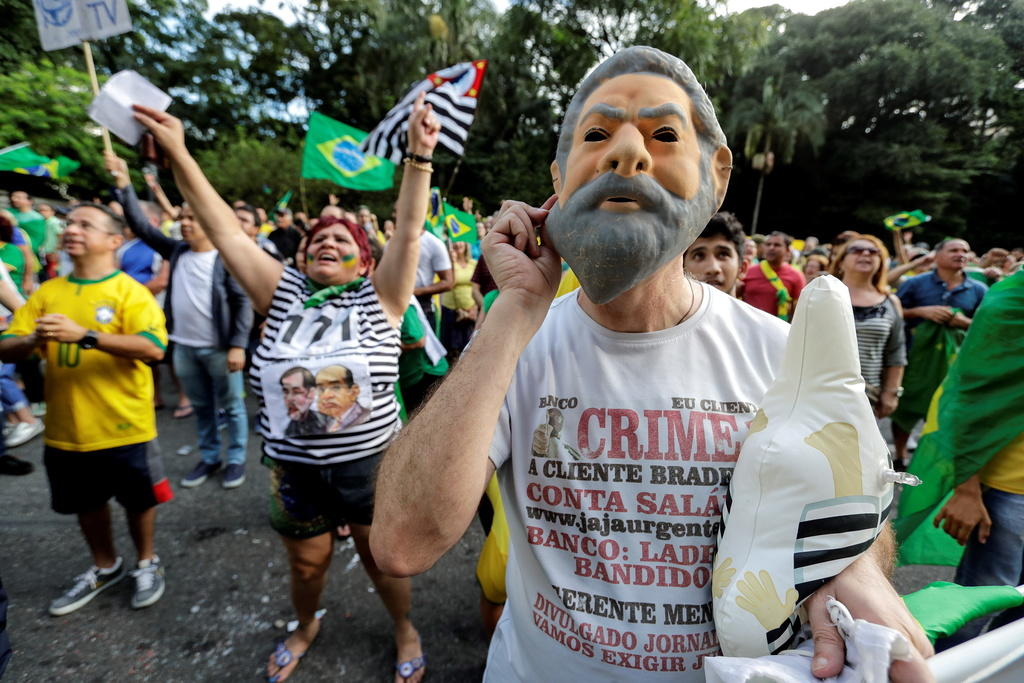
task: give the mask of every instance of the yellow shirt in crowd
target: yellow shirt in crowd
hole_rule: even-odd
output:
[[[1024,494],[1024,433],[1021,433],[990,460],[978,475],[982,484],[1006,492],[1020,495]]]
[[[48,446],[71,451],[92,451],[148,441],[157,437],[153,404],[154,388],[151,369],[143,361],[119,357],[97,349],[84,350],[78,344],[49,341],[39,347],[46,360],[45,391],[47,410],[45,441]],[[29,335],[36,329],[35,320],[45,314],[60,313],[90,330],[102,333],[142,335],[163,349],[167,343],[165,316],[153,296],[146,288],[120,270],[100,280],[81,280],[70,276],[47,280],[15,314],[4,337]]]
[[[469,259],[465,265],[461,265],[453,261],[454,288],[449,292],[444,292],[441,297],[441,302],[444,307],[451,309],[468,310],[476,306],[472,295],[472,286],[471,279],[477,264],[476,260]]]

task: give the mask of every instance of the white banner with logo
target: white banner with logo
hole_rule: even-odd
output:
[[[96,40],[131,31],[132,25],[126,0],[33,0],[42,47],[46,52],[75,45],[83,41]]]

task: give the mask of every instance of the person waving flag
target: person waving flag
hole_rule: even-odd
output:
[[[475,115],[477,101],[488,60],[475,60],[454,65],[431,74],[411,88],[402,99],[369,134],[362,144],[361,149],[365,153],[388,160],[396,164],[401,163],[407,148],[407,122],[417,96],[426,92],[425,101],[432,106],[434,113],[441,125],[438,143],[460,157],[464,152],[464,144]]]

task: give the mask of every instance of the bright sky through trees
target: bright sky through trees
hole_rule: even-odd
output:
[[[741,12],[749,8],[779,4],[795,12],[812,15],[827,9],[845,4],[848,0],[727,0],[726,5],[730,12]],[[208,0],[209,9],[206,16],[211,17],[229,7],[244,8],[259,5],[259,0]],[[290,17],[294,15],[289,8],[297,0],[268,0],[262,7],[267,11],[285,17]],[[508,0],[493,0],[495,6],[502,11],[509,5]]]

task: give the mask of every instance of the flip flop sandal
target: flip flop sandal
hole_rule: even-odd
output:
[[[180,406],[175,409],[172,414],[173,419],[184,419],[193,416],[194,412],[194,408],[190,405],[188,406]]]
[[[403,680],[407,680],[413,676],[418,670],[425,668],[427,661],[425,654],[407,661],[397,663],[395,667],[396,671]]]
[[[277,683],[280,676],[280,670],[290,665],[293,661],[297,662],[307,655],[310,650],[316,643],[319,639],[319,631],[317,636],[309,645],[306,651],[298,655],[293,654],[287,647],[284,639],[278,641],[273,652],[274,662],[279,668],[279,672],[272,676],[267,676],[267,683]],[[326,609],[317,610],[316,619],[319,621],[326,612]],[[287,629],[291,631],[295,629]]]
[[[295,656],[286,646],[284,639],[277,643],[273,654],[274,662],[279,668],[279,672],[272,676],[267,677],[267,683],[276,683],[279,679],[281,670],[289,665],[294,661],[300,660],[305,656],[307,651]]]

